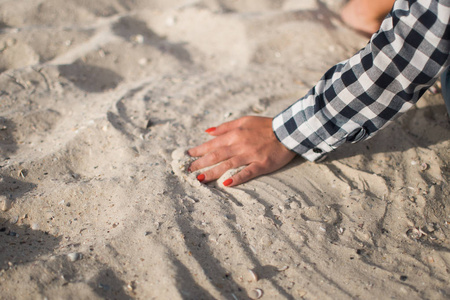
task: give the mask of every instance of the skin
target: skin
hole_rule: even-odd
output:
[[[218,165],[204,172],[205,178],[202,182],[206,183],[217,179],[228,170],[238,168],[245,165],[246,167],[231,177],[232,183],[228,186],[235,186],[248,181],[258,176],[273,172],[284,166],[292,160],[297,154],[287,149],[283,144],[279,142],[272,130],[272,118],[251,116],[247,116],[230,122],[224,123],[213,130],[210,129],[206,131],[214,138],[203,144],[188,150],[189,155],[200,158],[191,164],[190,171],[192,172],[218,164]]]
[[[341,13],[342,20],[349,26],[367,36],[370,36],[378,30],[383,20],[392,8],[395,0],[351,0],[346,4]]]

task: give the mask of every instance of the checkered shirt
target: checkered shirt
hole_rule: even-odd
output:
[[[368,44],[351,58],[332,67],[306,95],[274,118],[272,124],[275,135],[286,147],[311,161],[317,160],[345,142],[356,142],[370,138],[380,129],[413,106],[423,94],[436,80],[442,71],[449,66],[450,39],[450,0],[397,0],[389,15],[384,20],[379,31],[372,36]]]

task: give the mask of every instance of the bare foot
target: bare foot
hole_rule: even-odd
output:
[[[395,0],[351,0],[343,9],[341,13],[341,17],[344,22],[349,26],[354,29],[362,33],[367,36],[370,36],[374,33],[379,29],[382,22],[385,17],[389,12],[392,7]]]

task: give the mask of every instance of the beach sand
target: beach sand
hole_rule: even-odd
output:
[[[328,68],[364,47],[367,40],[344,26],[338,16],[344,1],[187,0],[47,0],[0,0],[0,299],[251,299],[450,299],[450,152],[450,126],[441,94],[427,92],[415,107],[367,142],[343,146],[321,163],[312,163],[298,157],[283,169],[234,188],[224,188],[221,180],[203,186],[186,170],[190,160],[184,151],[209,139],[204,129],[246,115],[274,116],[307,92]]]

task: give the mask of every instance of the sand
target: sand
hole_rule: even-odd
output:
[[[184,151],[209,139],[204,129],[246,115],[274,116],[306,93],[329,67],[355,53],[368,41],[343,25],[337,14],[345,1],[125,0],[0,0],[0,299],[244,299],[260,297],[264,299],[450,299],[450,152],[450,125],[441,94],[427,92],[416,106],[368,142],[343,146],[321,163],[310,163],[299,157],[281,170],[234,188],[225,188],[219,183],[201,184],[185,170],[190,160]]]

